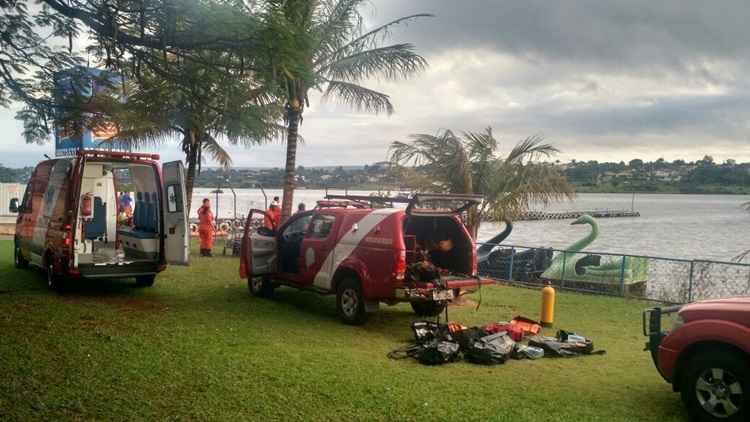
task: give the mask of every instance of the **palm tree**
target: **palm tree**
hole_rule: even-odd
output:
[[[119,127],[118,140],[134,148],[148,147],[177,140],[185,156],[187,205],[189,210],[195,180],[200,170],[204,153],[223,167],[229,167],[232,162],[230,154],[222,145],[222,141],[235,145],[251,146],[278,138],[285,128],[277,123],[280,119],[282,109],[266,98],[266,92],[248,75],[233,74],[222,69],[201,64],[217,60],[216,53],[209,53],[201,62],[173,60],[166,61],[159,72],[173,72],[181,77],[154,74],[152,69],[139,74],[129,85],[126,102],[110,115]]]
[[[556,167],[539,161],[539,159],[553,156],[560,151],[537,136],[529,137],[516,144],[504,158],[498,155],[499,143],[493,135],[490,127],[483,132],[466,132],[459,137],[449,130],[440,131],[437,135],[419,134],[411,135],[411,142],[394,141],[391,145],[389,153],[391,162],[397,165],[415,165],[429,175],[430,184],[415,187],[419,190],[436,190],[453,193],[478,193],[484,195],[485,201],[468,216],[468,224],[475,238],[481,221],[488,218],[497,221],[515,218],[533,203],[546,203],[574,198],[574,188]]]
[[[405,43],[382,45],[393,27],[429,15],[423,14],[411,15],[393,20],[368,31],[364,30],[359,9],[366,0],[267,0],[264,4],[267,33],[264,37],[270,57],[272,79],[281,85],[281,99],[284,103],[284,119],[287,129],[286,138],[287,146],[283,193],[282,215],[284,219],[291,214],[295,181],[295,166],[299,127],[305,106],[309,106],[308,92],[312,89],[322,91],[324,99],[334,98],[356,109],[370,112],[391,114],[394,108],[389,95],[363,87],[360,83],[369,78],[379,78],[394,80],[408,77],[426,68],[426,59],[415,53],[413,44]]]

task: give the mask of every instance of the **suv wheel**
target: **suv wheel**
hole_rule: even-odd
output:
[[[337,285],[337,311],[339,316],[344,323],[352,325],[361,325],[366,321],[367,315],[360,282],[355,278],[345,278]]]
[[[416,315],[424,317],[433,317],[439,315],[445,308],[447,304],[445,302],[425,301],[413,301],[415,302],[410,302],[411,306],[414,311]]]
[[[46,274],[47,283],[48,289],[58,292],[62,292],[64,288],[64,281],[62,276],[56,274],[52,260],[48,258]]]
[[[19,269],[23,269],[28,267],[28,262],[22,255],[20,248],[20,246],[16,243],[14,247],[14,261],[15,267]]]
[[[139,287],[150,287],[154,285],[156,274],[151,274],[153,275],[147,275],[137,276],[136,279],[136,285]]]
[[[252,276],[248,278],[248,288],[251,294],[256,297],[266,298],[270,298],[273,294],[274,286],[270,277],[266,276],[252,277]]]
[[[750,413],[750,369],[745,359],[732,352],[724,350],[712,350],[705,354],[701,354],[694,357],[688,364],[681,388],[681,395],[693,419],[699,421],[746,421]]]

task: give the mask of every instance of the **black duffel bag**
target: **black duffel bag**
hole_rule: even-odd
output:
[[[413,351],[413,357],[423,364],[428,365],[438,365],[455,361],[460,358],[459,352],[460,348],[459,344],[453,341],[442,339],[434,339],[423,344],[422,344]]]
[[[479,364],[491,365],[504,363],[510,356],[514,348],[515,342],[508,336],[506,332],[500,332],[498,333],[482,337],[473,341],[467,346],[463,352],[464,356],[468,361]]]

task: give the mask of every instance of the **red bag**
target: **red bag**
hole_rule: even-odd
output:
[[[526,336],[526,334],[537,335],[541,331],[541,327],[536,321],[520,316],[516,316],[510,323],[511,325],[519,327]]]
[[[518,325],[511,323],[490,323],[484,327],[485,333],[489,334],[493,334],[501,332],[506,332],[510,338],[517,342],[521,341],[524,336],[524,332],[522,328]]]

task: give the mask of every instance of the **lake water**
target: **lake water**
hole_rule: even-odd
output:
[[[634,208],[642,214],[640,218],[599,218],[600,236],[587,250],[599,252],[625,253],[680,258],[696,258],[728,261],[743,251],[750,248],[750,214],[741,208],[743,203],[750,201],[750,196],[722,195],[640,194],[635,196]],[[587,234],[590,229],[587,225],[570,225],[571,220],[556,220],[552,221],[523,221],[514,223],[514,230],[503,243],[526,246],[564,248]],[[552,204],[547,210],[631,209],[632,194],[579,194],[574,202]],[[265,203],[261,191],[256,189],[237,189],[237,216],[245,216],[250,207],[264,209]],[[309,208],[326,194],[321,190],[297,190],[295,194],[295,210],[298,202],[305,202]],[[218,214],[222,217],[231,217],[233,213],[233,197],[228,189],[219,195]],[[480,229],[479,240],[486,240],[502,230],[502,224],[484,223]],[[212,189],[195,189],[191,217],[196,217],[195,209],[202,198],[208,197],[215,203],[216,195],[210,193]],[[281,197],[281,190],[266,190],[269,202],[274,195]],[[348,191],[352,194],[369,194],[369,191]],[[330,189],[329,193],[344,193]]]

